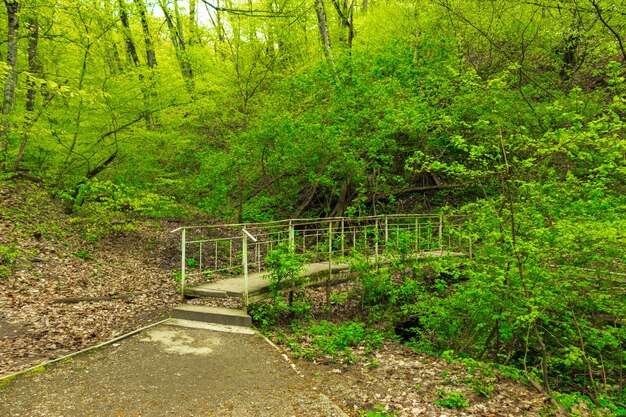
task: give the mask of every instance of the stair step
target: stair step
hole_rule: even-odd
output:
[[[219,324],[233,326],[252,327],[251,317],[241,310],[232,309],[199,305],[188,305],[184,304],[175,308],[172,313],[172,318]]]

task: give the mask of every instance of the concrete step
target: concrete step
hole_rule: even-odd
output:
[[[251,317],[246,313],[241,310],[230,309],[226,308],[197,305],[190,305],[184,304],[175,308],[172,313],[172,318],[225,325],[230,326],[252,327]]]

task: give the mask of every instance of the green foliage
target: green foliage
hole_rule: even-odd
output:
[[[19,249],[16,244],[12,243],[7,245],[0,244],[0,279],[4,278],[5,279],[9,277],[13,269],[17,264],[18,257],[21,255],[21,251]]]
[[[365,323],[348,321],[337,325],[323,320],[318,323],[303,324],[294,328],[295,337],[288,343],[295,355],[309,360],[318,359],[325,359],[333,362],[340,361],[351,363],[357,360],[360,355],[369,353],[382,346],[385,336],[377,330],[366,327]],[[372,368],[378,365],[374,362],[369,362]],[[356,350],[357,346],[362,348],[358,355]]]
[[[179,284],[182,282],[182,274],[180,270],[178,269],[174,270],[173,269],[171,276],[174,281]]]
[[[589,409],[593,415],[612,416],[622,416],[626,415],[626,408],[622,405],[617,405],[612,401],[604,397],[599,398],[597,402],[592,401],[588,396],[587,396],[577,392],[573,393],[556,393],[553,397],[570,415],[577,416],[587,414]]]
[[[262,330],[267,331],[281,319],[307,317],[311,307],[309,301],[305,299],[301,287],[305,280],[301,273],[304,259],[296,253],[288,241],[283,240],[270,251],[265,260],[268,264],[267,273],[264,278],[269,280],[270,300],[250,307],[249,313],[255,322],[259,323]]]
[[[110,181],[84,180],[77,186],[74,194],[64,191],[57,192],[58,196],[65,200],[67,204],[71,206],[73,212],[91,213],[104,211],[114,213],[138,214],[149,217],[156,218],[167,216],[175,216],[180,213],[172,198],[163,196],[156,193],[143,190],[122,184],[116,184]]]
[[[84,249],[80,249],[74,252],[73,251],[73,255],[81,259],[86,260],[90,260],[93,258],[92,257],[88,250]]]
[[[386,410],[383,406],[377,405],[375,406],[374,406],[372,410],[366,411],[359,411],[359,417],[385,417],[396,416],[398,412],[394,411],[390,411]]]
[[[304,278],[301,273],[302,268],[304,261],[301,257],[296,254],[293,248],[288,241],[283,240],[269,252],[265,260],[268,265],[267,269],[268,273],[264,278],[269,279],[270,283],[269,288],[273,296],[276,296],[279,290],[287,288],[294,289],[304,282]]]
[[[449,408],[462,408],[467,407],[470,405],[465,394],[461,392],[449,391],[451,392],[441,392],[438,394],[442,397],[434,402],[438,405]]]

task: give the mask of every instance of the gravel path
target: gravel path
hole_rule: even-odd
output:
[[[284,416],[331,417],[343,415],[330,400],[313,386],[308,378],[299,376],[281,354],[257,334],[238,334],[160,325],[98,351],[78,356],[72,360],[52,367],[41,373],[19,377],[0,390],[0,415],[25,417],[114,416]]]

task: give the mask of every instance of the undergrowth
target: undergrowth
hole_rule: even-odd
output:
[[[318,305],[293,285],[287,292],[274,285],[271,300],[251,308],[253,317],[263,330],[288,347],[297,357],[330,363],[369,363],[368,355],[388,340],[401,341],[418,351],[438,355],[462,365],[469,375],[463,382],[473,393],[489,399],[498,378],[512,378],[540,388],[571,413],[582,407],[597,415],[626,415],[622,348],[626,334],[618,321],[624,307],[616,302],[615,288],[579,272],[570,276],[569,281],[551,271],[541,271],[538,265],[527,264],[528,273],[541,274],[531,290],[529,282],[520,281],[518,267],[504,262],[500,270],[484,258],[502,256],[492,246],[491,253],[474,253],[473,259],[457,258],[441,258],[417,261],[405,256],[397,256],[388,265],[374,264],[363,256],[352,259],[352,270],[358,273],[357,288],[354,292],[334,292],[323,305]],[[289,253],[288,248],[278,248],[272,256],[287,262],[273,272],[273,279],[297,282],[301,279],[295,253]],[[331,300],[334,309],[346,305],[357,306],[353,315],[340,322],[333,321],[327,314]],[[451,408],[467,406],[467,397],[443,392],[437,404]]]

